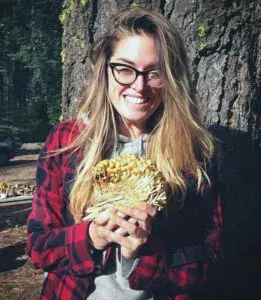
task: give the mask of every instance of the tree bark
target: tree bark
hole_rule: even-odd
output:
[[[219,0],[215,1],[205,0],[156,0],[152,1],[135,1],[137,5],[159,11],[178,27],[184,39],[190,59],[190,65],[193,82],[198,92],[199,108],[202,119],[206,125],[210,128],[220,141],[221,147],[221,159],[219,170],[220,188],[224,206],[224,243],[225,261],[221,264],[219,274],[221,282],[218,286],[216,278],[211,286],[212,294],[210,299],[249,299],[250,294],[255,290],[256,279],[261,261],[258,251],[260,247],[260,234],[254,232],[261,227],[260,215],[261,199],[260,183],[261,157],[260,153],[261,139],[261,0],[250,1],[246,0]],[[111,15],[124,8],[130,7],[134,1],[101,1],[88,1],[87,5],[83,6],[80,0],[64,0],[65,10],[73,2],[73,7],[64,23],[63,46],[65,57],[63,73],[63,113],[65,119],[74,117],[77,106],[87,85],[90,72],[90,67],[88,59],[88,49],[96,38],[106,30],[107,22]]]

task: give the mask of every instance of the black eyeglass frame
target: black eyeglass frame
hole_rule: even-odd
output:
[[[109,62],[108,64],[112,71],[113,76],[116,81],[117,82],[122,85],[129,85],[134,83],[139,75],[142,75],[143,78],[147,79],[147,74],[152,71],[154,70],[158,70],[155,68],[153,68],[146,71],[140,71],[133,67],[129,65],[121,63],[117,63]],[[135,73],[135,77],[133,81],[129,83],[123,83],[118,80],[115,75],[114,70],[115,72],[115,67],[119,67],[118,66],[126,67],[134,71]]]

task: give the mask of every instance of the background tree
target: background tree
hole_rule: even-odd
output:
[[[61,11],[61,0],[27,1],[14,1],[2,0],[0,3],[0,38],[1,42],[0,55],[0,128],[6,128],[17,127],[21,129],[23,141],[28,140],[44,140],[51,125],[57,123],[60,115],[62,66],[60,54],[61,50],[61,44],[62,28],[59,19],[59,15]]]
[[[134,1],[100,0],[96,1],[64,0],[61,18],[63,25],[63,53],[64,57],[63,72],[63,115],[65,119],[73,117],[77,106],[87,85],[90,72],[90,66],[88,58],[88,49],[99,35],[106,30],[109,18],[121,9],[137,5],[159,11],[178,27],[184,38],[191,61],[191,71],[194,84],[198,91],[200,112],[205,124],[210,127],[221,142],[221,163],[219,167],[220,188],[224,205],[224,249],[225,259],[219,267],[219,271],[216,276],[210,280],[208,299],[250,299],[251,295],[257,290],[260,264],[260,235],[257,231],[261,228],[260,214],[261,202],[260,181],[261,101],[261,1],[237,0],[232,1],[226,0],[172,0]]]

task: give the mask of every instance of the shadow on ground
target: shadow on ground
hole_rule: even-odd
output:
[[[0,267],[0,273],[16,269],[20,267],[26,263],[27,259],[25,255],[25,251],[26,243],[24,242],[19,242],[19,243],[5,247],[1,249],[0,250],[0,262],[1,260]]]
[[[21,226],[26,225],[29,213],[30,213],[32,204],[31,203],[19,204],[19,203],[15,205],[5,206],[0,206],[0,232],[9,228],[12,228]]]

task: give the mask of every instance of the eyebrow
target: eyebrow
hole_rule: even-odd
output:
[[[115,60],[121,60],[119,61],[124,62],[134,67],[135,69],[136,67],[136,66],[134,62],[125,58],[118,58]],[[153,69],[158,67],[158,64],[149,64],[151,65],[146,66],[145,70],[148,70]]]

